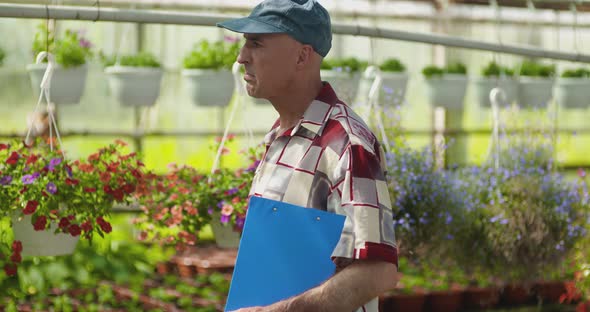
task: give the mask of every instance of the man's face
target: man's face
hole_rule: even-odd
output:
[[[284,96],[294,76],[299,51],[301,44],[286,34],[245,34],[246,43],[241,49],[237,59],[239,63],[244,65],[245,69],[244,79],[247,83],[246,89],[249,95],[256,98],[261,98],[270,99],[277,96]]]

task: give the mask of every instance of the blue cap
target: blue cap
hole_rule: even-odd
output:
[[[265,0],[256,6],[252,11],[248,17],[240,18],[217,23],[217,26],[222,27],[235,32],[244,33],[260,34],[271,33],[285,33],[301,43],[311,45],[316,52],[325,58],[330,49],[332,38],[330,16],[326,9],[315,0]]]

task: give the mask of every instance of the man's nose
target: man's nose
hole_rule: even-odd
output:
[[[240,64],[245,64],[249,62],[249,55],[246,47],[244,46],[243,45],[237,57],[237,62]]]

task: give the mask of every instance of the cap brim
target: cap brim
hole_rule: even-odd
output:
[[[224,21],[216,24],[218,26],[235,32],[242,33],[257,33],[261,34],[266,33],[284,33],[285,31],[271,25],[261,22],[255,20],[248,17],[247,17]]]

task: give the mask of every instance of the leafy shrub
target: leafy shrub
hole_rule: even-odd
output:
[[[589,70],[585,68],[579,68],[577,69],[565,70],[561,75],[561,77],[566,78],[590,78],[590,70]]]
[[[225,41],[210,42],[205,40],[202,40],[194,46],[194,48],[187,54],[183,60],[183,67],[187,69],[230,69],[236,60],[240,48],[239,41],[235,41],[231,42]]]
[[[521,65],[519,72],[521,76],[542,77],[552,77],[555,73],[555,65],[546,65],[538,62],[532,61],[524,61]]]
[[[326,70],[330,70],[341,71],[345,72],[352,73],[363,70],[367,67],[368,63],[364,61],[359,61],[357,58],[351,57],[350,58],[336,59],[324,59],[321,65],[321,69]]]
[[[45,24],[40,24],[34,38],[32,51],[35,58],[40,52],[47,50],[55,55],[55,61],[65,68],[79,66],[85,64],[92,55],[92,44],[88,40],[84,38],[81,31],[77,32],[67,29],[62,39],[55,39],[55,34],[47,29]]]
[[[390,58],[390,59],[385,60],[379,67],[381,71],[388,72],[404,72],[406,69],[405,65],[399,61],[400,60],[394,58]]]
[[[465,75],[467,71],[465,65],[461,63],[454,63],[450,64],[443,68],[432,65],[427,66],[423,68],[422,73],[424,77],[428,79],[437,76],[442,76],[445,74],[456,74]]]
[[[514,71],[511,69],[507,67],[502,66],[493,61],[483,68],[481,74],[485,77],[498,77],[502,75],[508,76],[510,77],[514,76]]]
[[[135,55],[126,55],[120,56],[118,66],[143,67],[150,67],[157,68],[162,66],[158,61],[154,55],[148,52],[141,52]],[[115,56],[108,57],[101,54],[102,61],[105,67],[113,66],[116,64],[117,60]]]

